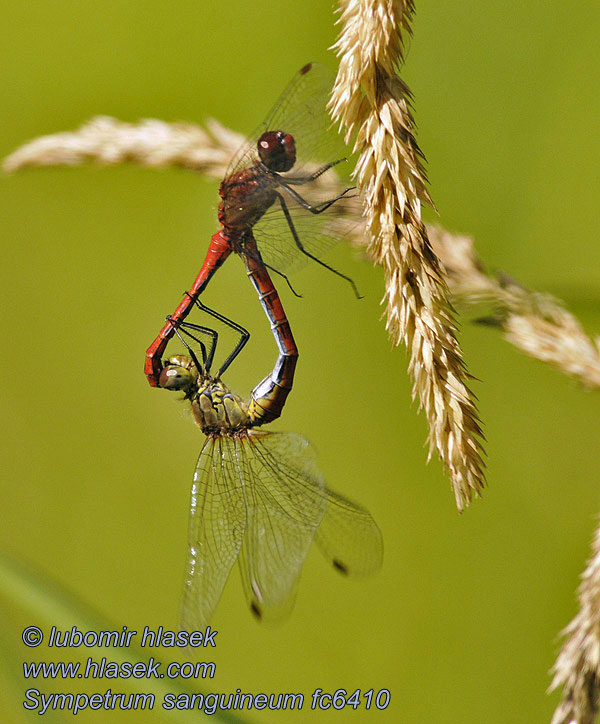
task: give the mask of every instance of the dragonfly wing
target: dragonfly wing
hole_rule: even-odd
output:
[[[285,618],[292,609],[302,567],[326,508],[323,479],[315,464],[315,458],[306,440],[294,434],[251,431],[240,450],[246,460],[242,468],[248,476],[245,491],[246,497],[247,523],[239,563],[245,595],[252,611],[260,620],[275,620]]]
[[[336,131],[327,112],[327,105],[335,78],[333,72],[319,64],[309,64],[297,73],[266,118],[232,159],[225,178],[253,165],[258,161],[256,143],[261,134],[268,130],[282,130],[295,138],[297,157],[296,162],[289,172],[280,174],[282,179],[290,182],[292,193],[281,187],[280,191],[284,199],[301,243],[309,253],[320,258],[327,249],[349,233],[355,226],[362,213],[362,206],[359,200],[349,196],[338,200],[323,214],[314,214],[306,210],[293,196],[294,192],[311,205],[316,207],[335,198],[353,183],[349,180],[352,164],[343,161],[314,180],[307,181],[308,176],[325,165],[344,159],[350,154],[341,137]],[[308,262],[308,257],[301,252],[294,241],[289,224],[281,208],[277,201],[253,228],[265,263],[279,271],[297,269]]]
[[[309,70],[299,72],[266,119],[263,130],[282,130],[293,135],[296,141],[297,162],[289,172],[281,174],[283,180],[305,177],[323,166],[348,157],[349,151],[334,128],[326,107],[336,77],[328,68],[319,64],[311,64]],[[356,226],[362,215],[362,201],[351,192],[348,196],[338,200],[322,214],[314,214],[306,210],[284,187],[280,191],[288,208],[294,228],[301,243],[309,253],[321,258],[330,247],[349,234]],[[298,249],[288,222],[276,200],[272,209],[259,220],[254,229],[259,247],[266,263],[280,271],[297,270],[310,259]],[[349,162],[342,162],[312,181],[290,187],[305,201],[316,207],[335,198],[353,184],[349,179],[352,166]]]
[[[282,94],[264,122],[264,130],[282,130],[294,137],[296,144],[297,161],[292,170],[285,174],[291,177],[303,175],[308,165],[328,163],[345,157],[347,152],[339,134],[335,130],[327,108],[335,80],[335,74],[326,66],[312,62],[300,70]]]
[[[315,537],[317,545],[330,563],[342,574],[359,576],[368,575],[375,572],[381,567],[383,555],[382,535],[370,513],[363,507],[330,490],[327,490],[327,506],[326,513]]]
[[[325,213],[316,215],[310,213],[297,204],[286,201],[294,229],[300,242],[309,253],[326,262],[326,252],[343,239],[356,234],[362,219],[362,199],[356,195],[351,198],[344,197],[331,206]],[[272,210],[266,213],[254,227],[254,235],[265,263],[281,272],[296,272],[308,263],[315,264],[297,245],[289,224],[276,201]],[[315,194],[311,183],[297,189],[308,200],[315,204],[333,198],[346,188],[340,183],[333,183],[329,191]],[[330,171],[327,175],[330,179],[334,172]]]
[[[243,538],[246,521],[243,491],[244,477],[238,463],[237,441],[229,437],[209,437],[203,446],[194,475],[191,497],[188,542],[188,557],[181,618],[183,630],[199,630],[206,626],[216,607],[230,572],[238,556]]]
[[[333,72],[325,66],[311,63],[301,69],[284,90],[265,118],[233,156],[226,173],[226,177],[252,165],[258,157],[256,145],[259,137],[266,131],[282,130],[294,136],[296,143],[298,160],[290,176],[299,174],[305,164],[312,162],[320,163],[332,161],[346,155],[343,150],[340,157],[340,149],[344,147],[337,138],[337,133],[330,134],[332,123],[326,108],[335,79]]]

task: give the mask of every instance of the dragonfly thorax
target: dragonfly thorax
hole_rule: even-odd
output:
[[[205,434],[218,433],[224,435],[237,432],[252,426],[247,404],[220,381],[198,371],[191,357],[180,355],[170,357],[160,376],[160,386],[171,391],[183,391],[186,399],[191,400],[192,411],[196,422]]]
[[[218,219],[228,233],[233,236],[237,236],[253,227],[273,204],[277,197],[272,174],[264,165],[257,161],[256,165],[241,170],[224,179],[220,186],[219,193],[222,199],[218,209]]]
[[[195,420],[206,435],[217,433],[224,435],[235,433],[248,428],[251,423],[247,406],[239,396],[229,390],[221,381],[209,380],[200,385],[192,401],[192,409]]]

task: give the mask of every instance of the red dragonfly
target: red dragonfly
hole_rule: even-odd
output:
[[[218,219],[222,227],[212,238],[202,267],[192,287],[146,352],[145,372],[151,386],[158,386],[164,353],[179,324],[185,319],[215,273],[233,251],[241,256],[271,323],[276,328],[278,345],[284,356],[297,358],[298,352],[278,294],[269,275],[268,268],[287,279],[281,270],[289,267],[301,258],[313,260],[350,283],[357,297],[359,296],[353,281],[321,260],[317,255],[328,243],[336,241],[321,214],[338,202],[352,198],[352,186],[338,194],[315,203],[308,202],[294,187],[302,186],[317,193],[323,186],[323,174],[346,158],[322,163],[323,158],[335,159],[335,132],[328,131],[330,123],[325,106],[333,83],[331,75],[323,66],[309,64],[302,68],[283,94],[254,137],[257,141],[246,144],[234,157],[219,190],[221,201],[218,208]],[[305,145],[296,151],[296,138]],[[278,218],[280,230],[273,233]],[[255,232],[262,248],[259,252]],[[295,175],[287,175],[293,167]]]

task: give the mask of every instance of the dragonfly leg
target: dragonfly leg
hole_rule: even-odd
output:
[[[175,329],[175,333],[186,348],[200,374],[203,372],[207,375],[210,371],[210,365],[214,356],[218,340],[218,334],[214,329],[186,322],[180,322]],[[199,362],[194,351],[182,335],[182,333],[199,345],[202,355],[202,363]],[[190,331],[204,333],[211,338],[210,350],[207,355],[206,345],[198,337]]]
[[[216,311],[208,307],[197,298],[194,303],[202,310],[236,331],[240,334],[240,339],[233,350],[219,369],[214,378],[218,379],[225,371],[239,354],[250,338],[250,334],[247,329]],[[206,371],[210,373],[210,368],[212,364],[215,348],[213,348],[206,364]]]
[[[268,264],[267,264],[261,259],[257,259],[255,256],[255,261],[257,261],[265,266],[266,268],[282,277],[286,282],[288,286],[294,295],[299,298],[302,298],[302,295],[296,292],[289,279],[286,275]],[[243,254],[251,255],[251,252],[245,249]]]
[[[314,255],[307,251],[300,240],[296,230],[290,213],[284,198],[281,194],[277,194],[283,211],[287,221],[294,240],[299,250],[304,254],[319,264],[338,276],[346,280],[351,286],[358,300],[362,298],[353,280],[324,262]]]
[[[347,162],[348,158],[342,158],[324,165],[311,174],[303,177],[285,177],[284,182],[291,185],[301,185],[315,180],[331,168],[342,162]]]
[[[320,214],[326,210],[335,203],[344,197],[351,198],[346,196],[348,193],[356,189],[356,187],[349,187],[347,188],[335,198],[325,201],[315,205],[309,203],[296,191],[288,186],[286,182],[280,181],[279,185],[289,193],[290,195],[301,207],[314,214]]]
[[[285,274],[273,267],[263,262],[266,268],[280,276],[284,279],[292,293],[298,298],[302,298],[302,295],[297,292],[292,285],[289,279]]]

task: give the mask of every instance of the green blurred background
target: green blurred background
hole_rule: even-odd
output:
[[[213,623],[219,630],[216,678],[199,690],[310,693],[314,690],[389,688],[393,699],[386,712],[253,712],[243,718],[255,722],[548,722],[559,696],[544,694],[558,646],[557,634],[576,612],[575,593],[598,513],[598,395],[513,350],[493,331],[464,324],[461,337],[488,438],[489,490],[459,517],[440,462],[425,465],[426,423],[411,403],[404,350],[391,348],[381,318],[382,275],[348,248],[337,248],[329,260],[351,273],[366,298],[357,303],[345,285],[320,269],[307,269],[295,278],[303,300],[281,290],[301,351],[296,386],[277,429],[297,431],[313,440],[329,485],[369,507],[384,533],[385,563],[372,580],[347,581],[331,573],[315,551],[308,557],[292,619],[275,629],[258,626],[246,610],[237,573],[232,576]],[[191,173],[120,168],[40,169],[0,178],[3,251],[0,269],[3,314],[2,457],[3,502],[0,549],[65,588],[117,625],[176,627],[185,555],[188,495],[202,436],[171,396],[149,388],[142,373],[143,351],[194,278],[216,224],[216,184]],[[600,6],[594,2],[427,1],[419,3],[405,76],[415,95],[420,144],[427,155],[432,194],[446,228],[474,234],[483,259],[527,285],[562,296],[592,334],[600,328],[599,161]],[[76,127],[98,113],[132,121],[145,117],[199,122],[211,115],[237,130],[250,132],[297,69],[311,59],[335,64],[329,48],[337,36],[331,7],[317,0],[240,3],[61,0],[4,5],[0,17],[1,156],[33,137]],[[276,351],[259,305],[236,259],[219,273],[204,298],[253,332],[249,350],[227,379],[244,396],[272,365]],[[7,680],[14,678],[1,703],[3,721],[34,720],[22,708],[21,660],[70,658],[44,649],[28,650],[19,642],[22,626],[39,620],[8,595],[2,635]],[[153,714],[81,714],[78,721],[160,721],[159,707]],[[70,690],[77,684],[57,680],[37,684],[45,692]]]

